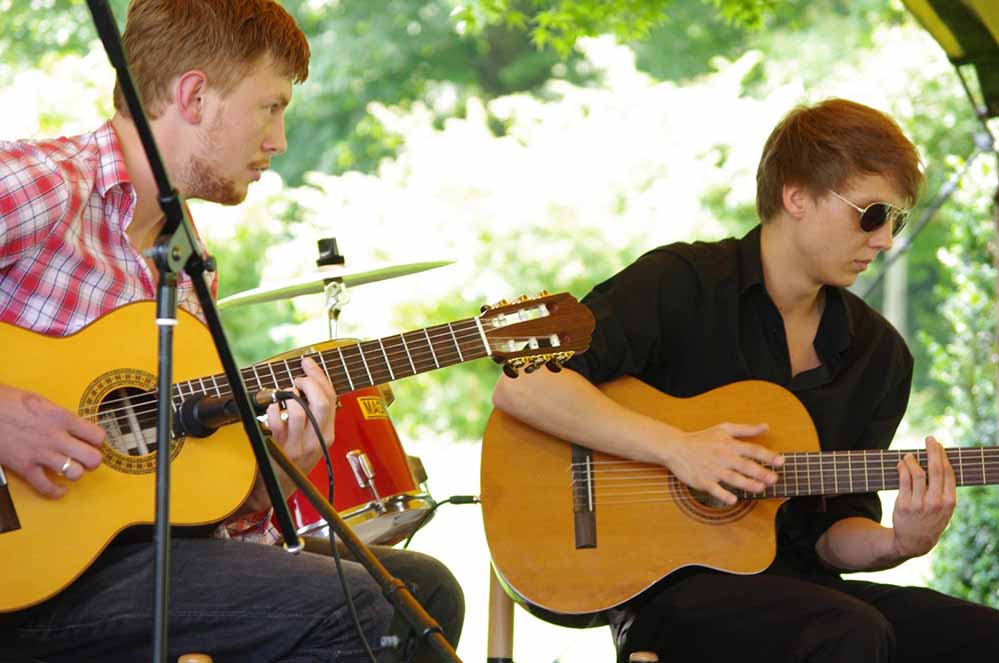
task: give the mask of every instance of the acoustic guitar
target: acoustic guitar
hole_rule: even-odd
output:
[[[734,491],[740,499],[734,506],[723,505],[683,484],[662,466],[636,462],[590,450],[534,429],[495,409],[483,434],[481,496],[485,533],[497,576],[515,598],[561,614],[593,613],[622,604],[681,567],[697,565],[739,574],[759,573],[772,563],[776,550],[774,518],[782,502],[793,496],[863,493],[898,488],[897,464],[906,453],[913,453],[925,469],[927,462],[925,450],[868,450],[820,452],[816,429],[802,403],[786,389],[767,381],[740,381],[685,400],[669,396],[629,376],[601,385],[602,392],[623,406],[686,430],[702,430],[723,421],[767,422],[770,430],[753,441],[784,454],[786,461],[778,471],[778,481],[761,494]],[[960,485],[999,484],[999,448],[957,448],[945,450]]]
[[[51,597],[78,577],[119,532],[132,525],[153,523],[155,513],[156,419],[156,377],[157,345],[154,302],[138,302],[116,310],[70,336],[56,339],[8,325],[0,325],[0,338],[7,349],[0,371],[0,382],[38,394],[106,429],[102,466],[73,483],[53,475],[53,480],[70,485],[65,497],[54,500],[43,498],[12,471],[6,471],[7,487],[0,478],[0,554],[0,613],[25,608]],[[547,364],[553,368],[588,347],[594,323],[591,312],[564,292],[487,308],[480,316],[350,345],[320,344],[302,350],[322,367],[339,394],[484,357],[527,371]],[[171,524],[190,526],[218,523],[238,508],[248,495],[256,474],[255,460],[240,424],[224,426],[207,438],[178,437],[171,442]],[[231,393],[207,329],[196,317],[180,310],[175,336],[174,410],[186,399],[197,395],[224,396]],[[241,371],[249,389],[287,388],[301,371],[298,360],[281,359],[259,363]]]

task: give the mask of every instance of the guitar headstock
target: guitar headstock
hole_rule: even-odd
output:
[[[585,352],[589,345],[595,323],[592,312],[569,293],[551,294],[544,292],[534,298],[523,296],[511,303],[503,300],[492,306],[484,306],[479,319],[493,359],[504,364],[504,373],[514,378],[521,369],[529,373],[543,366],[555,371],[560,370],[563,363],[575,354]]]

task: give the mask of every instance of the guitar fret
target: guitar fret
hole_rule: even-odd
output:
[[[294,382],[293,373],[287,359],[283,359],[282,362],[288,375],[289,384],[289,388],[293,386]]]
[[[280,385],[272,363],[267,363],[267,367],[272,377],[274,386],[275,389],[280,388]]]
[[[349,371],[347,367],[343,353],[342,348],[336,348],[336,350],[339,355],[341,363],[351,391],[355,390],[354,384]]]
[[[369,382],[369,386],[374,384],[375,382],[372,377],[366,357],[363,348],[360,344],[357,344],[357,349],[363,365]]]
[[[433,360],[436,368],[440,368],[440,364],[437,357],[435,350],[434,352],[433,344],[428,333],[427,328],[425,328],[422,330],[426,338]]]
[[[315,354],[317,354],[324,373],[327,378],[332,384],[334,380],[334,376],[330,372],[325,359],[323,351],[319,351]]]
[[[399,335],[404,349],[414,375],[417,373],[417,370],[405,339],[405,333]]]
[[[251,374],[252,379],[256,380],[258,390],[263,388],[263,383],[259,374],[258,368],[255,364],[248,369]]]
[[[963,455],[958,449],[957,458],[959,483],[964,485],[966,482],[964,475],[963,466]]]
[[[880,462],[881,476],[882,474],[881,481],[881,486],[887,486],[885,475],[884,450],[880,450]]]
[[[837,455],[834,451],[832,455],[834,490],[837,495],[839,492],[838,483],[837,460]]]
[[[982,483],[985,484],[986,475],[985,462],[984,464],[985,459],[984,448],[979,449],[979,453],[981,462],[982,478]]]
[[[393,381],[396,379],[383,343],[381,339],[378,339],[378,343],[387,366],[390,376]]]
[[[487,356],[491,356],[492,352],[482,325],[479,317],[475,317],[474,321],[478,331],[485,351]]]
[[[454,332],[453,326],[448,322],[447,326],[453,340],[458,353],[460,363],[464,361],[464,358],[461,351],[460,345]]]

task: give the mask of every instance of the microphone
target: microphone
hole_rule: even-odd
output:
[[[206,394],[200,394],[184,400],[175,415],[174,426],[177,435],[186,435],[199,438],[208,437],[221,426],[239,421],[241,417],[233,395],[221,396],[210,396]],[[266,388],[250,393],[251,400],[255,414],[259,416],[265,414],[269,405],[290,398],[290,393],[273,389]]]

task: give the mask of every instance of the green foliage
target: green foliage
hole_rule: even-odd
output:
[[[571,53],[580,37],[614,34],[620,41],[632,41],[644,39],[652,28],[664,22],[672,11],[674,0],[531,0],[470,0],[457,3],[456,16],[473,31],[481,30],[484,26],[497,24],[530,30],[534,42],[539,49],[551,46],[564,57]],[[705,4],[710,4],[712,13],[728,24],[754,29],[762,26],[766,16],[773,12],[779,0],[699,0]],[[533,11],[525,10],[525,6],[531,7]]]
[[[398,308],[395,313],[399,328],[407,328],[421,319],[427,324],[465,318],[478,312],[468,310],[469,302],[492,304],[499,298],[512,299],[522,294],[533,296],[544,290],[555,292],[568,291],[580,298],[592,289],[594,275],[611,276],[648,247],[641,246],[640,238],[620,251],[607,251],[601,231],[593,228],[584,230],[553,220],[550,226],[512,232],[483,229],[479,234],[474,256],[475,274],[468,282],[471,288],[458,286],[435,302],[416,301]],[[452,436],[458,439],[480,439],[491,408],[491,395],[500,370],[495,364],[482,360],[464,365],[427,373],[392,385],[398,399],[392,408],[392,417],[398,427],[410,436],[434,435]],[[507,291],[499,295],[495,291],[485,292],[480,284],[506,283]]]
[[[84,53],[89,50],[97,35],[85,0],[0,0],[0,81],[17,69],[35,66],[42,61],[70,53]],[[125,12],[128,0],[110,0],[109,4],[119,24],[119,29],[123,27]]]
[[[227,309],[220,314],[237,365],[243,367],[291,349],[280,339],[273,338],[272,331],[276,325],[303,321],[296,314],[290,302],[286,300]],[[242,224],[235,228],[235,236],[227,242],[216,242],[210,247],[218,265],[219,287],[219,299],[230,295],[257,287],[260,282],[267,248],[276,242],[286,240],[287,234],[283,237],[260,225]]]
[[[308,35],[312,50],[309,81],[297,92],[287,120],[290,159],[283,159],[277,169],[289,183],[298,184],[309,169],[338,174],[349,170],[374,171],[382,159],[395,153],[401,138],[388,132],[370,112],[370,103],[404,107],[421,100],[441,118],[460,116],[470,95],[486,99],[514,92],[536,90],[552,76],[552,67],[560,60],[552,51],[538,51],[524,32],[513,27],[517,21],[487,25],[480,31],[464,33],[460,23],[451,17],[452,5],[446,0],[392,0],[373,2],[314,3],[303,0],[288,0],[284,3]],[[570,64],[579,58],[572,54]]]
[[[953,332],[947,341],[941,342],[920,334],[931,359],[931,377],[939,386],[944,403],[942,423],[955,435],[955,441],[964,446],[992,446],[996,445],[997,421],[996,383],[997,379],[995,269],[993,261],[995,227],[990,218],[991,202],[978,183],[978,193],[966,190],[960,193],[960,208],[951,215],[947,245],[940,251],[944,278],[935,289],[941,302],[939,314]],[[992,486],[959,489],[958,507],[933,556],[933,587],[949,594],[999,608],[999,542],[996,537],[996,525],[999,521],[999,489]],[[987,169],[990,174],[984,181],[995,180],[995,170]]]

